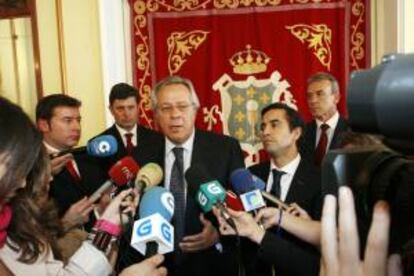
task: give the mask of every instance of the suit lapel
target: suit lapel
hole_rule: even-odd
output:
[[[340,146],[341,138],[340,136],[341,134],[342,133],[348,129],[348,125],[346,121],[341,117],[340,116],[336,127],[334,133],[329,149],[334,149],[339,147]]]
[[[297,202],[300,197],[301,197],[300,193],[304,192],[303,188],[305,184],[304,180],[303,161],[301,161],[294,175],[286,197],[285,202],[289,203],[293,202]]]

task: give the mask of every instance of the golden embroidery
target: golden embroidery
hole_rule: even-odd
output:
[[[264,6],[268,5],[272,6],[276,6],[280,4],[282,0],[214,0],[214,7],[219,9],[228,8],[238,8],[239,6],[243,6],[247,7],[253,5],[251,4],[256,4],[256,6]]]
[[[267,66],[271,59],[263,52],[258,50],[251,49],[251,45],[246,45],[246,50],[235,53],[229,60],[230,63],[233,67],[233,72],[237,74],[248,75],[264,72],[267,70]]]
[[[290,3],[298,3],[305,4],[311,2],[315,3],[319,3],[323,1],[324,0],[290,0]],[[330,2],[330,0],[327,0],[327,2]]]
[[[207,124],[207,130],[211,131],[213,126],[213,125],[217,124],[217,120],[214,115],[214,114],[218,114],[221,118],[222,114],[218,106],[219,105],[213,105],[209,110],[207,107],[203,107],[202,109],[203,113],[203,122]]]
[[[187,61],[186,57],[189,57],[206,39],[209,32],[198,30],[186,33],[184,32],[174,32],[168,37],[167,42],[169,55],[168,60],[168,67],[170,75],[173,75],[178,72],[183,64]]]
[[[365,37],[363,32],[357,30],[364,21],[363,18],[365,11],[364,4],[360,1],[358,1],[353,4],[352,9],[352,14],[358,17],[357,22],[351,26],[352,31],[351,35],[351,39],[352,47],[350,52],[351,58],[351,65],[356,69],[360,69],[359,65],[357,61],[363,59],[365,56],[363,45],[365,41]]]
[[[304,24],[295,24],[297,25],[287,26],[285,27],[297,38],[303,43],[307,43],[309,48],[313,50],[315,55],[324,67],[325,66],[329,71],[330,68],[332,56],[330,47],[332,35],[331,31],[326,24],[314,24],[310,25]]]

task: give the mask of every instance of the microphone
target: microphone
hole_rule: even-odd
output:
[[[222,216],[231,227],[238,233],[235,223],[226,209],[224,203],[226,197],[226,193],[224,189],[217,180],[212,180],[205,168],[199,164],[194,164],[186,171],[185,176],[186,180],[188,184],[188,191],[190,195],[195,196],[195,200],[199,205],[204,213],[210,212],[213,206],[217,207],[220,211]],[[197,192],[196,187],[200,187]]]
[[[256,210],[266,206],[261,191],[265,187],[264,183],[257,180],[258,178],[251,174],[250,170],[244,169],[238,169],[233,171],[230,177],[230,181],[234,190],[240,197],[244,210],[248,212]]]
[[[226,196],[225,201],[226,205],[230,208],[237,211],[245,211],[241,201],[239,197],[233,192],[229,190],[226,191]]]
[[[50,156],[52,159],[69,153],[75,154],[78,153],[86,153],[91,156],[95,157],[99,157],[101,158],[111,156],[115,154],[118,150],[118,144],[115,138],[111,135],[101,135],[89,141],[86,146],[71,149],[52,154]]]
[[[245,169],[239,169],[232,172],[231,179],[232,186],[235,192],[240,195],[247,193],[254,190],[260,190],[262,197],[273,204],[285,210],[288,208],[288,205],[279,199],[275,196],[265,191],[265,187],[266,185],[263,180],[256,176],[252,174],[249,170]],[[250,202],[254,204],[255,200]],[[250,200],[255,198],[251,197]]]
[[[110,178],[109,180],[105,181],[101,187],[96,190],[89,198],[90,202],[94,202],[97,200],[107,191],[114,185],[121,187],[125,185],[135,177],[139,169],[139,166],[132,157],[126,156],[115,163],[110,169],[108,173]]]
[[[173,216],[174,208],[174,197],[168,190],[162,187],[156,186],[148,189],[144,194],[141,200],[139,211],[140,220],[135,221],[130,245],[146,257],[150,257],[158,253],[163,254],[171,252],[174,250],[174,228],[169,222]]]
[[[141,195],[144,190],[157,185],[162,181],[163,177],[163,171],[162,169],[158,164],[154,163],[148,163],[140,169],[135,180],[135,187],[137,188],[139,195],[140,193]]]

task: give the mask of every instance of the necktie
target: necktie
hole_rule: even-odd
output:
[[[326,153],[327,146],[328,142],[327,130],[329,129],[329,125],[325,124],[323,124],[319,127],[321,128],[321,133],[320,138],[318,144],[316,148],[315,157],[315,164],[318,166],[320,166],[323,159]]]
[[[74,181],[77,183],[80,183],[81,179],[81,178],[77,171],[75,167],[75,161],[73,160],[68,160],[70,161],[66,162],[66,168]]]
[[[132,153],[134,147],[132,142],[132,138],[133,134],[131,133],[128,133],[124,134],[124,135],[126,139],[126,147],[127,153],[129,156],[133,154]]]
[[[177,248],[178,244],[181,240],[184,235],[185,217],[185,185],[183,171],[183,148],[180,147],[176,147],[172,150],[175,156],[175,160],[172,167],[170,182],[170,189],[175,199],[174,214],[175,248]]]
[[[285,172],[277,170],[278,169],[274,169],[272,170],[273,178],[273,184],[271,189],[271,193],[275,196],[280,199],[281,195],[281,187],[280,183],[282,175],[286,174],[285,173]]]

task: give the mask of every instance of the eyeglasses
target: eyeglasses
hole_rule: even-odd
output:
[[[181,103],[183,104],[171,105],[164,105],[158,108],[159,111],[164,114],[171,114],[176,108],[179,112],[183,113],[187,112],[189,109],[189,108],[194,106],[194,104],[186,103]]]

